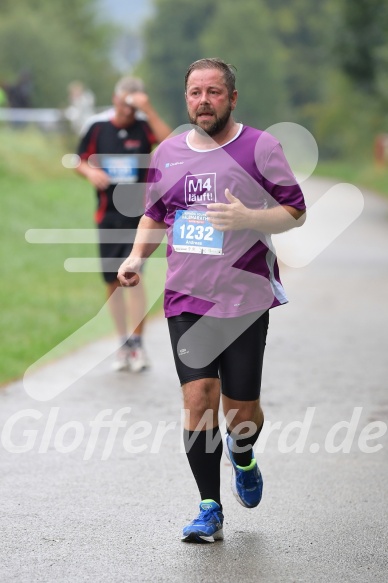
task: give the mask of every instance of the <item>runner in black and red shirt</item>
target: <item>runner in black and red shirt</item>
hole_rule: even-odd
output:
[[[81,159],[77,172],[86,178],[97,190],[98,202],[95,217],[99,232],[99,239],[102,273],[107,286],[109,306],[121,343],[114,366],[115,370],[124,370],[129,367],[133,372],[138,372],[147,367],[147,360],[142,344],[142,335],[146,310],[144,290],[142,286],[138,286],[128,293],[121,288],[116,276],[118,267],[131,250],[133,237],[129,236],[128,229],[135,230],[144,211],[145,178],[147,170],[147,157],[154,145],[165,139],[172,132],[153,108],[140,79],[125,77],[117,83],[113,97],[114,110],[111,119],[96,121],[90,125],[80,142],[78,152]],[[132,335],[127,335],[131,318]]]

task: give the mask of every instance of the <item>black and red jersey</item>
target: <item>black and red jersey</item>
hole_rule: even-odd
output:
[[[92,124],[80,141],[78,153],[82,160],[87,160],[92,166],[103,168],[111,178],[111,184],[105,191],[97,190],[98,204],[96,214],[96,223],[101,223],[106,213],[119,213],[133,218],[136,223],[144,211],[145,183],[147,171],[144,155],[150,154],[153,145],[157,143],[154,135],[147,121],[136,119],[132,125],[122,128],[116,126],[112,120],[106,121],[98,121]]]

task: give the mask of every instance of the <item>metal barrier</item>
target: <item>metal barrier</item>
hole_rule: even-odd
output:
[[[64,112],[58,109],[21,108],[4,108],[0,108],[0,121],[17,122],[23,122],[27,123],[31,122],[42,123],[57,123],[66,119]]]
[[[68,114],[68,108],[64,109],[50,108],[16,108],[0,107],[0,122],[8,123],[15,126],[33,123],[37,125],[42,129],[46,131],[55,131],[68,129],[71,122],[71,118]],[[96,108],[96,112],[102,112],[109,109],[111,106]]]

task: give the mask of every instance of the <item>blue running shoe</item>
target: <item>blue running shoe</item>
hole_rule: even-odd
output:
[[[183,529],[183,535],[181,540],[185,542],[204,543],[212,543],[223,538],[223,529],[222,531],[224,517],[218,503],[211,499],[206,499],[199,504],[200,512],[198,516]]]
[[[249,466],[245,467],[238,466],[233,459],[232,444],[233,442],[231,437],[228,433],[226,436],[226,454],[232,465],[232,475],[231,486],[233,494],[241,505],[248,508],[255,508],[260,502],[262,497],[263,481],[261,473],[257,465],[256,460],[252,450],[252,460]]]

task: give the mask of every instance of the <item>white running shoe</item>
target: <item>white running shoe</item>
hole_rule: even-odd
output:
[[[112,369],[117,372],[124,371],[128,371],[130,368],[130,355],[131,349],[125,344],[119,348],[116,354],[115,360],[112,365]]]
[[[149,361],[147,357],[146,353],[143,347],[136,344],[130,347],[129,354],[128,363],[129,361],[129,367],[131,371],[137,373],[143,371],[149,367]]]

